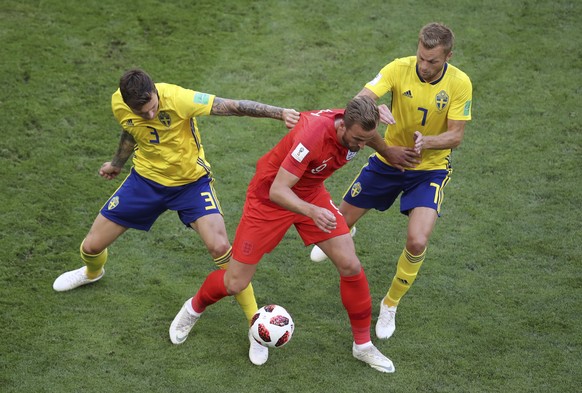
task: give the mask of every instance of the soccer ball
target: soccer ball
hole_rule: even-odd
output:
[[[289,313],[282,307],[278,305],[268,305],[261,308],[256,312],[251,321],[251,333],[254,339],[260,344],[267,347],[281,347],[290,341],[294,330],[294,323]]]

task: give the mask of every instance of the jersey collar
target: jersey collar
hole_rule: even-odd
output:
[[[435,85],[441,81],[444,77],[447,71],[448,67],[448,63],[445,63],[443,67],[443,71],[440,77],[436,80],[432,82],[430,82],[431,85]],[[416,64],[415,67],[416,73],[421,82],[426,83],[419,73],[418,70],[418,64]]]

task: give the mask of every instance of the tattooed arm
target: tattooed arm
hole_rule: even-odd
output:
[[[99,175],[109,180],[115,178],[121,171],[123,167],[133,152],[136,144],[135,140],[127,131],[123,130],[120,139],[118,148],[114,156],[110,162],[105,162],[101,167],[99,171]]]
[[[288,128],[293,128],[299,119],[299,113],[293,109],[289,109],[272,106],[253,101],[245,100],[234,100],[215,97],[210,114],[220,116],[239,116],[262,117],[283,120]]]

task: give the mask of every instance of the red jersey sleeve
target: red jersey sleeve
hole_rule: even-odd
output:
[[[300,120],[296,126],[297,128],[295,137],[293,141],[293,145],[281,164],[282,167],[291,173],[300,178],[308,167],[310,162],[318,158],[323,142],[322,135],[318,130],[317,124],[319,119],[315,119],[307,112]]]

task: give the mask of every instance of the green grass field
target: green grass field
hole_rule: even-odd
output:
[[[2,133],[0,140],[0,391],[8,392],[577,392],[582,384],[582,234],[581,193],[582,3],[570,0],[470,1],[281,1],[125,1],[0,0],[0,62]],[[280,246],[262,261],[254,281],[259,304],[278,303],[289,309],[297,325],[292,343],[272,352],[268,364],[256,368],[247,359],[246,323],[241,311],[230,298],[208,309],[185,344],[173,347],[168,338],[168,327],[183,301],[193,294],[213,265],[198,236],[183,228],[175,214],[164,214],[149,233],[129,231],[110,248],[106,277],[98,283],[66,293],[54,293],[51,282],[62,272],[81,266],[77,249],[102,204],[123,180],[105,181],[96,174],[99,166],[113,156],[120,131],[110,111],[110,98],[123,71],[139,65],[156,79],[229,98],[251,99],[302,110],[341,107],[392,58],[415,54],[418,29],[429,21],[441,21],[453,27],[457,40],[452,63],[470,75],[474,89],[473,121],[468,124],[463,144],[453,154],[455,172],[424,265],[414,286],[401,303],[395,337],[375,344],[396,364],[396,374],[381,374],[352,358],[349,323],[339,297],[337,273],[331,264],[313,264],[295,231],[290,231]],[[255,163],[286,131],[281,122],[262,119],[205,117],[199,123],[232,240]],[[386,213],[371,212],[358,225],[356,248],[368,275],[373,299],[373,323],[404,243],[407,220],[394,209]],[[361,153],[356,162],[343,168],[326,183],[337,201],[367,156]]]

